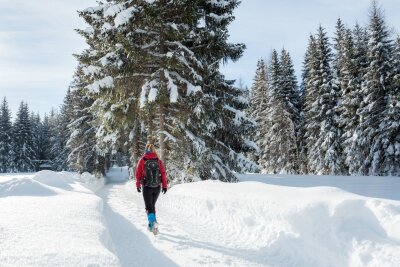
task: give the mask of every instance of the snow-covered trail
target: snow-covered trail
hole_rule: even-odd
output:
[[[219,227],[215,221],[215,229],[209,225],[201,225],[205,221],[194,222],[170,207],[170,201],[164,202],[168,195],[160,195],[157,205],[157,215],[160,226],[160,233],[156,238],[146,230],[147,222],[142,195],[137,193],[132,183],[109,184],[97,193],[104,201],[104,214],[116,253],[120,260],[122,266],[266,266],[258,262],[251,249],[236,248],[227,246],[227,242],[233,245],[236,237],[232,234],[238,229],[228,229]]]
[[[122,182],[121,184],[109,184],[97,193],[104,200],[104,207],[103,211],[113,244],[115,252],[120,260],[122,266],[177,266],[170,259],[154,247],[154,237],[144,231],[146,228],[144,212],[140,206],[138,197],[133,195]]]

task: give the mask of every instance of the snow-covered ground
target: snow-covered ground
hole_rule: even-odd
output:
[[[240,181],[255,181],[275,185],[294,187],[312,187],[323,186],[336,187],[352,193],[374,198],[379,198],[396,200],[400,200],[400,177],[385,177],[371,176],[367,177],[359,176],[340,176],[318,175],[278,175],[256,174],[240,175],[239,176]]]
[[[161,232],[157,238],[147,231],[142,195],[137,193],[133,181],[121,183],[127,176],[127,169],[114,168],[109,175],[109,181],[114,182],[101,188],[86,182],[84,187],[79,176],[66,173],[43,172],[29,176],[0,176],[0,266],[394,266],[400,266],[400,178],[307,176],[247,175],[240,177],[242,182],[231,184],[214,181],[206,181],[173,186],[165,195],[160,195],[157,205],[157,215]]]
[[[102,199],[81,184],[76,176],[69,173],[56,173],[48,171],[43,171],[34,175],[12,175],[0,176],[0,267],[36,266],[118,266],[118,258],[110,251],[111,243],[102,212],[103,204]]]

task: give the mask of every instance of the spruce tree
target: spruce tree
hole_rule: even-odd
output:
[[[31,160],[35,160],[34,155],[32,144],[32,130],[28,106],[25,102],[21,102],[18,111],[16,119],[13,126],[13,143],[15,154],[15,164],[17,171],[23,172],[27,172],[34,171],[34,164]]]
[[[60,112],[57,114],[56,119],[57,124],[53,131],[55,132],[54,137],[55,135],[54,141],[52,145],[53,165],[55,170],[60,171],[69,169],[68,164],[68,160],[69,150],[66,144],[69,138],[68,126],[71,121],[72,117],[72,108],[73,110],[72,101],[72,96],[69,88],[65,97],[64,101],[60,108]]]
[[[47,114],[45,114],[43,119],[41,128],[40,149],[39,159],[42,160],[52,160],[51,151],[51,146],[52,148],[51,141],[51,135],[52,137],[51,130],[52,132],[51,127],[49,120],[49,118]]]
[[[359,65],[357,65],[356,51],[353,40],[352,33],[348,28],[343,36],[341,50],[342,48],[342,53],[340,59],[341,64],[336,66],[336,68],[340,68],[338,80],[340,89],[341,100],[338,107],[339,115],[339,126],[342,131],[341,141],[344,160],[345,160],[345,166],[346,173],[354,174],[354,158],[356,157],[353,153],[353,149],[352,144],[355,137],[355,132],[359,122],[359,115],[356,113],[362,100],[360,91],[361,87],[361,70]]]
[[[383,155],[382,165],[379,170],[379,174],[385,175],[400,176],[400,38],[398,35],[395,43],[392,60],[393,64],[392,83],[391,89],[388,95],[388,101],[385,113],[385,117],[383,121],[380,125],[382,128],[382,141]]]
[[[309,173],[308,166],[309,161],[307,157],[307,142],[312,142],[311,138],[314,136],[310,134],[314,131],[309,130],[307,133],[305,130],[306,125],[310,128],[310,119],[305,116],[310,116],[310,114],[306,112],[306,99],[310,99],[315,96],[313,91],[307,90],[310,83],[312,74],[315,72],[314,57],[313,55],[316,53],[316,41],[314,35],[310,35],[306,52],[304,57],[302,73],[302,79],[299,92],[300,98],[300,110],[299,149],[299,172],[305,174]]]
[[[241,112],[248,106],[243,96],[245,92],[234,87],[232,81],[226,81],[219,71],[219,62],[238,59],[243,52],[244,44],[227,44],[228,32],[227,27],[234,18],[232,14],[239,2],[235,0],[226,1],[222,3],[213,1],[193,1],[185,2],[161,0],[157,1],[110,1],[97,7],[84,10],[81,14],[90,26],[88,30],[80,31],[91,48],[78,56],[90,96],[95,100],[91,109],[96,123],[99,127],[96,135],[98,148],[105,152],[111,150],[111,154],[120,147],[132,147],[133,154],[138,153],[141,141],[157,136],[157,143],[160,149],[160,156],[170,170],[197,175],[205,179],[216,178],[229,181],[236,179],[232,171],[238,171],[243,167],[253,165],[242,155],[252,147],[244,135],[254,125]],[[199,25],[199,21],[203,21],[205,27]],[[234,126],[236,131],[230,131]],[[203,127],[208,123],[209,127]]]
[[[0,172],[2,173],[15,171],[14,160],[14,153],[12,143],[12,134],[13,134],[12,130],[11,115],[6,98],[4,98],[1,104],[0,109]]]
[[[361,88],[361,83],[362,83],[367,70],[368,66],[369,65],[367,56],[368,44],[368,34],[367,29],[362,27],[357,24],[356,24],[352,32],[353,33],[354,47],[354,56],[355,60],[354,63],[356,67],[358,70],[358,78]]]
[[[139,48],[142,40],[136,36],[137,32],[131,27],[140,20],[143,6],[139,6],[136,1],[111,1],[106,4],[101,4],[97,7],[84,10],[80,14],[90,26],[88,30],[77,30],[85,38],[90,48],[77,56],[82,68],[82,78],[88,83],[87,88],[88,97],[96,100],[90,108],[98,127],[96,134],[96,147],[102,154],[115,153],[122,150],[126,153],[132,152],[134,161],[137,161],[139,154],[142,128],[139,118],[139,101],[141,89],[141,83],[144,77],[148,77],[140,63],[143,54]]]
[[[347,29],[346,28],[341,19],[339,18],[337,21],[336,25],[336,29],[334,41],[334,46],[335,52],[333,62],[333,67],[334,71],[333,74],[335,81],[336,85],[338,89],[340,93],[341,88],[340,88],[342,76],[341,74],[342,72],[344,61],[345,56],[346,58],[346,54],[344,50],[345,48],[345,37]]]
[[[200,38],[194,44],[193,48],[203,63],[203,76],[202,95],[199,102],[203,107],[202,119],[196,126],[200,138],[205,141],[207,153],[202,153],[199,162],[200,176],[204,179],[214,178],[226,181],[236,181],[236,177],[233,171],[240,172],[244,170],[253,171],[258,167],[255,163],[246,159],[245,153],[256,149],[245,134],[255,128],[255,123],[247,118],[243,111],[249,107],[243,96],[245,92],[233,86],[233,81],[227,81],[219,70],[219,64],[229,60],[236,61],[243,53],[245,46],[241,44],[234,44],[228,43],[228,26],[234,20],[233,11],[239,5],[239,1],[233,0],[218,2],[209,0],[201,2],[204,13],[206,28],[197,28]],[[215,126],[210,129],[203,128],[205,122]],[[202,15],[197,14],[196,21]]]
[[[298,150],[300,146],[300,127],[301,98],[297,83],[297,79],[295,73],[293,63],[289,52],[282,48],[280,59],[281,67],[281,75],[282,89],[284,93],[284,98],[285,104],[287,111],[290,115],[290,119],[293,123],[295,128],[296,141]]]
[[[308,168],[309,172],[319,174],[341,174],[343,168],[340,155],[339,132],[336,119],[336,112],[338,92],[333,83],[333,78],[331,66],[332,54],[329,42],[324,29],[320,25],[315,43],[315,51],[312,53],[308,63],[310,65],[307,76],[305,107],[305,144],[307,148]]]
[[[271,60],[269,67],[269,93],[267,109],[263,111],[264,119],[266,123],[265,135],[262,140],[260,148],[264,153],[259,162],[264,172],[271,173],[296,173],[298,170],[298,150],[296,132],[296,126],[294,120],[296,115],[291,113],[295,108],[298,101],[293,97],[292,89],[297,90],[290,87],[294,85],[290,83],[286,76],[284,79],[283,74],[286,75],[292,70],[287,70],[283,71],[283,66],[279,60],[278,52],[273,49]],[[291,67],[285,51],[283,55],[286,61],[284,67]]]
[[[266,103],[262,102],[265,101],[267,93],[267,67],[263,59],[258,61],[253,84],[251,88],[250,103],[251,104],[248,111],[250,117],[254,120],[260,120],[260,112],[262,109],[262,105]]]
[[[257,67],[251,92],[249,109],[248,110],[248,115],[257,125],[256,130],[250,133],[251,139],[258,147],[260,147],[261,137],[265,135],[265,129],[264,125],[265,121],[261,113],[266,109],[267,105],[268,88],[267,73],[267,67],[263,59],[262,59],[257,62]],[[256,151],[249,157],[257,162],[260,156],[261,150]]]
[[[71,168],[80,173],[84,172],[99,173],[104,174],[105,166],[104,156],[97,154],[96,143],[96,127],[95,120],[90,108],[93,104],[94,100],[88,96],[87,85],[82,79],[83,75],[82,67],[79,65],[76,71],[75,78],[70,88],[71,92],[70,98],[71,111],[71,122],[68,126],[69,138],[66,145],[70,152],[68,156],[68,163]]]
[[[383,162],[384,146],[383,133],[380,124],[384,120],[386,107],[388,102],[388,96],[391,85],[391,61],[392,43],[389,32],[386,26],[383,13],[374,1],[370,14],[370,18],[368,32],[368,48],[367,52],[368,66],[361,89],[363,100],[358,111],[360,118],[360,124],[356,131],[357,138],[353,146],[359,157],[355,165],[359,167],[358,174],[367,175],[378,175],[382,172]]]
[[[32,134],[32,143],[33,157],[34,159],[33,164],[36,171],[40,164],[37,160],[40,160],[41,146],[42,125],[41,119],[39,114],[35,114],[32,112],[30,116],[31,125],[32,129],[31,128]]]

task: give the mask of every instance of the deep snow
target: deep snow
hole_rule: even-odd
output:
[[[14,175],[0,176],[0,266],[4,267],[29,266],[118,266],[118,259],[109,249],[112,245],[102,214],[102,199],[97,196],[90,190],[81,185],[79,178],[69,173],[56,173],[48,171],[43,171],[34,175]]]
[[[66,173],[41,172],[34,175],[16,175],[0,176],[0,266],[394,266],[400,266],[400,181],[398,177],[355,177],[252,175],[240,176],[242,182],[231,184],[214,181],[206,181],[173,186],[165,195],[161,195],[157,204],[157,215],[160,226],[160,235],[156,238],[146,230],[146,218],[142,196],[137,193],[133,181],[123,182],[128,176],[126,168],[113,168],[109,174],[109,181],[114,182],[103,187],[103,183],[86,174],[82,177]]]

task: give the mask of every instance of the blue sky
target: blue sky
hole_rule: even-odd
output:
[[[76,63],[72,53],[78,53],[86,47],[83,40],[73,29],[85,27],[84,23],[78,16],[76,10],[81,10],[87,7],[96,5],[96,0],[0,0],[0,97],[6,97],[14,115],[21,100],[28,102],[31,110],[43,114],[60,105],[73,75]],[[294,61],[297,75],[300,75],[301,64],[306,47],[308,37],[311,32],[315,32],[320,23],[327,29],[329,36],[333,36],[334,26],[339,16],[349,26],[353,26],[357,21],[362,25],[367,24],[367,15],[371,0],[242,0],[242,5],[235,11],[236,19],[230,26],[231,42],[244,42],[248,47],[243,57],[236,63],[231,62],[222,68],[228,79],[241,79],[246,85],[251,86],[258,58],[267,58],[273,48],[280,50],[283,46],[290,52]],[[393,30],[396,35],[400,29],[400,5],[399,0],[380,0],[379,3],[383,6],[388,24]]]

